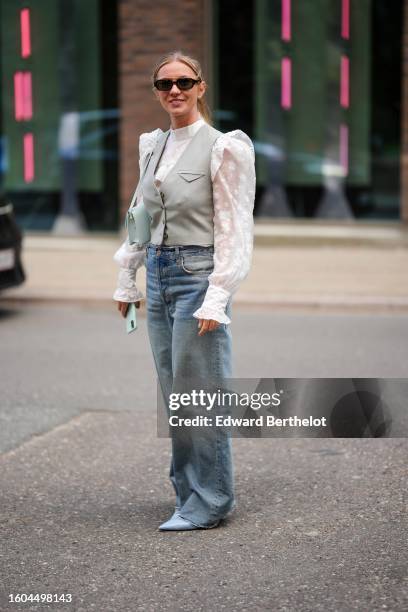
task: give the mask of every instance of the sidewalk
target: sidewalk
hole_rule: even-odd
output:
[[[394,309],[408,311],[408,231],[399,224],[363,225],[332,223],[274,223],[259,221],[255,227],[255,246],[251,271],[235,295],[234,304],[240,305],[288,308]],[[3,301],[14,300],[94,301],[112,303],[112,295],[116,285],[117,267],[112,258],[121,241],[119,234],[89,235],[70,237],[26,232],[23,242],[23,259],[27,280],[22,286],[4,291],[0,296]],[[138,272],[138,285],[145,290],[145,267]]]

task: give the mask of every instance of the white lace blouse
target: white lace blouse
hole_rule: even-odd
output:
[[[249,137],[242,130],[234,130],[219,137],[213,146],[211,154],[211,177],[213,186],[214,224],[214,270],[208,277],[209,284],[202,306],[192,314],[197,319],[212,319],[228,325],[231,321],[224,311],[229,299],[234,294],[242,280],[247,276],[251,264],[253,244],[253,213],[256,180],[254,147]],[[115,300],[126,302],[134,302],[144,298],[144,294],[135,285],[137,269],[144,264],[145,248],[129,245],[127,238],[114,255],[114,260],[119,266],[118,284],[113,296]],[[158,187],[178,159],[193,136],[204,123],[202,116],[195,122],[185,127],[171,130],[155,176],[155,182]],[[157,129],[151,132],[141,134],[139,141],[139,164],[141,173],[147,155],[152,151],[163,130]]]

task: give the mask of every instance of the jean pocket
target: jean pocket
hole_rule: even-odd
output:
[[[189,254],[183,253],[181,256],[181,266],[184,271],[185,272],[192,275],[208,274],[212,272],[214,268],[214,264],[213,255],[208,253],[196,254]]]

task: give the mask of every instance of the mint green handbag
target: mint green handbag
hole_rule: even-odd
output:
[[[128,240],[131,245],[143,246],[150,241],[151,233],[151,218],[144,205],[143,201],[138,205],[136,205],[137,199],[141,186],[141,182],[153,153],[153,150],[149,155],[138,184],[134,193],[128,210],[125,219],[125,224],[128,234]]]

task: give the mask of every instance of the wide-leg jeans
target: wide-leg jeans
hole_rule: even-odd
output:
[[[214,248],[199,246],[178,246],[168,247],[150,244],[146,248],[147,294],[147,322],[149,339],[164,402],[169,416],[169,398],[180,382],[199,377],[204,380],[222,380],[232,376],[232,341],[231,332],[228,325],[220,324],[216,330],[206,332],[202,337],[198,335],[198,320],[192,314],[202,305],[208,286],[208,277],[214,268]],[[200,527],[210,527],[235,507],[234,494],[232,447],[230,433],[219,427],[197,428],[184,428],[170,427],[172,455],[169,475],[175,491],[179,515]],[[226,315],[231,316],[231,299],[226,306]]]

